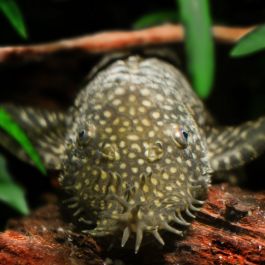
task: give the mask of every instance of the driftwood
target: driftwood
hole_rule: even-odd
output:
[[[210,187],[208,199],[188,230],[183,239],[176,239],[174,235],[168,235],[165,247],[145,245],[136,256],[133,251],[119,248],[106,251],[90,237],[72,231],[70,225],[63,221],[57,201],[51,202],[37,210],[30,216],[22,219],[9,221],[7,230],[0,235],[0,264],[11,264],[50,265],[73,264],[77,265],[90,264],[104,264],[104,260],[108,257],[117,262],[122,260],[126,264],[168,264],[190,265],[219,264],[244,265],[265,264],[265,192],[254,193],[224,184]]]
[[[7,62],[15,62],[40,60],[41,58],[54,53],[78,50],[84,52],[91,54],[108,52],[120,49],[125,49],[150,45],[156,45],[170,43],[182,42],[184,39],[184,31],[182,25],[172,25],[171,24],[141,30],[131,31],[116,31],[99,33],[71,39],[62,40],[44,44],[22,46],[0,47],[0,63]],[[249,27],[235,27],[215,26],[212,28],[213,36],[217,41],[225,43],[235,43],[240,38],[255,28],[253,26]]]

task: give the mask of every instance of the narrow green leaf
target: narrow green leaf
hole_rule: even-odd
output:
[[[26,215],[29,213],[29,209],[25,199],[24,190],[23,192],[22,188],[14,184],[8,183],[0,183],[0,200],[18,211],[22,214]]]
[[[15,183],[14,183],[7,170],[6,164],[4,159],[0,154],[0,200],[5,203],[11,207],[12,207],[21,213],[25,215],[29,213],[29,209],[26,201],[24,192],[22,188]]]
[[[133,28],[138,29],[152,26],[167,22],[173,22],[177,21],[177,15],[175,11],[169,10],[163,10],[165,11],[160,11],[152,13],[147,14],[141,17],[136,21],[134,22],[133,27]]]
[[[189,69],[192,76],[194,88],[200,97],[204,98],[208,97],[211,92],[214,74],[214,48],[212,35],[211,30],[211,20],[209,8],[208,0],[177,0],[180,10],[180,16],[185,29],[185,43],[187,52]]]
[[[44,174],[46,174],[46,171],[44,165],[43,165],[39,156],[37,152],[26,135],[23,131],[18,124],[15,123],[6,111],[2,108],[0,108],[0,127],[4,130],[11,136],[22,146],[24,150],[29,156],[35,164],[38,169]]]
[[[7,170],[6,162],[3,156],[0,153],[0,183],[5,182],[5,183],[10,182],[12,181],[11,176],[9,174]]]
[[[247,55],[252,54],[261,50],[265,49],[265,24],[256,28],[244,36],[240,39],[232,50],[230,54],[231,56],[236,57],[246,56]]]
[[[19,8],[14,0],[0,0],[0,10],[2,10],[2,11],[8,19],[11,24],[22,38],[27,39],[28,36],[26,28],[22,14]]]

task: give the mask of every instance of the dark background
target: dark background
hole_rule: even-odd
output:
[[[18,36],[2,14],[0,14],[0,46],[46,42],[105,30],[122,29],[130,29],[134,21],[141,16],[149,12],[175,8],[175,0],[112,1],[72,0],[19,0],[18,3],[24,15],[29,34],[29,38],[26,42]],[[93,57],[78,53],[68,53],[66,54],[57,54],[35,62],[21,63],[0,65],[0,102],[12,102],[17,104],[36,105],[52,108],[67,108],[72,101],[90,68],[98,59],[97,55]],[[237,124],[243,121],[265,115],[265,52],[261,52],[254,55],[238,59],[229,58],[230,45],[216,44],[216,75],[213,92],[206,102],[208,107],[221,124]],[[210,0],[213,20],[214,24],[239,25],[251,25],[265,22],[265,0]],[[35,169],[17,160],[5,151],[0,151],[7,156],[10,170],[15,179],[24,186],[27,192],[27,197],[31,207],[36,207],[43,201],[43,194],[52,190],[50,178],[44,177]],[[246,167],[247,179],[242,185],[246,188],[254,190],[265,190],[265,155],[260,158]],[[0,224],[2,228],[8,217],[17,215],[10,208],[0,204]],[[186,63],[183,44],[178,44],[176,48],[180,57],[182,70],[186,73]],[[52,177],[57,174],[51,173]]]

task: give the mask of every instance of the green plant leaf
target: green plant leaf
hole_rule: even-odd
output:
[[[14,0],[0,0],[0,10],[2,10],[2,11],[8,19],[11,24],[22,38],[27,39],[28,36],[26,28],[22,14],[19,8]]]
[[[6,111],[2,108],[0,108],[0,127],[4,130],[11,136],[22,146],[24,150],[29,156],[35,164],[38,169],[44,174],[46,174],[46,171],[44,165],[43,165],[39,156],[37,152],[26,135],[23,131],[21,127],[17,124],[12,119]]]
[[[211,20],[209,8],[208,0],[176,0],[180,10],[180,17],[185,29],[185,42],[188,59],[188,63],[190,72],[192,76],[193,84],[194,88],[199,96],[203,98],[208,97],[211,91],[214,75],[214,48],[212,35],[211,30]]]
[[[21,187],[14,183],[7,170],[6,163],[3,157],[3,156],[0,155],[0,200],[5,203],[11,207],[12,207],[18,211],[23,214],[27,214],[29,213],[29,209],[27,203],[25,199],[25,195],[23,190]]]
[[[256,28],[241,38],[239,40],[235,46],[231,51],[230,55],[233,57],[239,57],[248,55],[259,51],[265,49],[265,24]]]
[[[133,27],[133,28],[138,29],[152,26],[167,22],[173,22],[177,21],[177,14],[175,11],[169,10],[163,10],[165,11],[160,11],[147,14],[141,17],[136,21],[134,22]]]

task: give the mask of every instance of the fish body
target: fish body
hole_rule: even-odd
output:
[[[196,98],[182,74],[175,68],[169,64],[154,58],[144,59],[138,56],[132,56],[124,60],[118,60],[97,75],[83,90],[78,96],[70,115],[69,128],[67,132],[66,155],[64,162],[64,172],[60,180],[63,187],[67,187],[78,203],[75,205],[78,213],[88,209],[87,216],[81,215],[87,221],[96,220],[97,227],[91,232],[95,235],[106,235],[121,231],[125,233],[136,233],[136,240],[139,242],[144,232],[157,234],[158,230],[165,229],[180,235],[183,233],[169,225],[174,221],[186,225],[181,219],[181,212],[190,211],[193,206],[200,203],[197,196],[201,196],[198,187],[206,191],[210,181],[209,171],[210,167],[207,157],[206,137],[200,133],[200,129],[193,114],[189,110],[192,106],[192,97]],[[138,243],[136,249],[140,248]]]
[[[125,58],[114,61],[96,73],[78,95],[73,105],[67,113],[59,113],[7,106],[7,110],[25,129],[39,151],[47,167],[59,169],[61,173],[59,180],[62,188],[68,195],[67,205],[73,212],[73,218],[87,227],[85,231],[97,237],[121,234],[121,245],[124,246],[130,237],[135,237],[135,252],[137,252],[145,235],[151,235],[164,245],[161,231],[168,231],[180,236],[189,224],[186,219],[195,217],[194,213],[199,209],[207,195],[207,191],[214,173],[228,171],[249,162],[265,151],[265,117],[252,122],[247,122],[237,127],[215,127],[211,118],[201,101],[192,90],[182,73],[173,65],[163,60],[153,57],[146,58],[138,55],[131,55]],[[21,158],[26,160],[25,155],[16,153]],[[6,148],[12,145],[5,141]],[[38,122],[33,123],[31,116]]]

